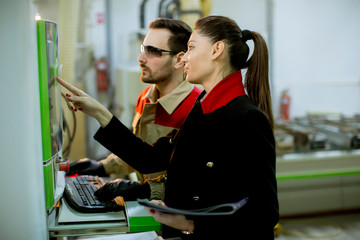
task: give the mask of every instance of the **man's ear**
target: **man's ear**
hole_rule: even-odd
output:
[[[213,61],[214,60],[220,57],[223,53],[225,49],[225,43],[223,41],[219,41],[214,44],[213,44],[211,57],[212,57]]]
[[[181,52],[177,54],[173,57],[177,58],[175,60],[174,68],[177,69],[178,69],[184,66],[184,61],[183,63],[182,59],[185,53],[183,52]]]

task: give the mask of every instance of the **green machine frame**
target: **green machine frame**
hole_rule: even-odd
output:
[[[54,79],[54,77],[58,76],[58,65],[57,52],[53,52],[51,56],[55,56],[54,60],[55,64],[49,67],[47,48],[46,23],[51,24],[56,27],[53,30],[54,38],[57,39],[57,29],[55,23],[44,20],[39,20],[37,23],[37,32],[38,54],[39,77],[40,99],[41,124],[42,138],[42,145],[43,165],[44,175],[45,195],[46,209],[49,210],[55,204],[54,200],[55,196],[55,162],[61,152],[54,154],[52,151],[51,126],[50,122],[49,83],[49,79]],[[57,51],[57,46],[54,46],[54,51]],[[56,40],[53,44],[57,44]],[[58,84],[55,80],[54,84]]]

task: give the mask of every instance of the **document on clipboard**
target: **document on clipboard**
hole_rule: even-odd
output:
[[[179,214],[189,216],[215,216],[230,215],[234,213],[244,206],[248,201],[248,200],[247,196],[238,202],[221,204],[205,208],[199,209],[195,209],[189,210],[179,209],[168,207],[161,205],[155,204],[151,202],[147,199],[137,199],[138,203],[148,208],[153,209],[157,211],[173,214]]]

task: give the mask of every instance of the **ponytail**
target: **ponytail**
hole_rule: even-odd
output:
[[[250,99],[260,110],[264,112],[268,119],[272,128],[274,127],[274,121],[272,111],[271,96],[270,92],[269,75],[269,61],[268,50],[265,42],[263,38],[259,33],[251,31],[251,37],[246,37],[252,39],[254,43],[254,50],[252,55],[247,64],[248,68],[246,74],[244,86]],[[244,30],[243,32],[248,31],[245,35],[248,35],[249,30]]]

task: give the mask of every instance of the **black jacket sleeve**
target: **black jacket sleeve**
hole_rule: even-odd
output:
[[[110,151],[122,159],[139,172],[144,174],[166,170],[168,166],[173,147],[173,133],[161,138],[152,146],[146,143],[136,136],[114,116],[108,125],[104,128],[99,129],[93,137],[97,141]]]

